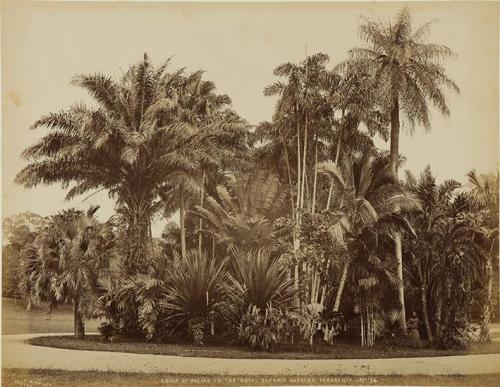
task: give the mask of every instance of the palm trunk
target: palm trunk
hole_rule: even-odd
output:
[[[399,150],[400,119],[399,121],[399,104],[398,97],[393,98],[393,106],[391,112],[391,125],[390,148],[390,154],[391,170],[396,180],[398,177]]]
[[[128,213],[127,242],[124,246],[127,252],[126,263],[127,270],[131,273],[135,273],[140,269],[145,253],[146,255],[145,246],[151,237],[150,226],[151,219],[142,201],[137,199],[126,204],[126,206]]]
[[[479,341],[485,343],[490,341],[489,329],[490,331],[490,324],[492,312],[492,306],[491,299],[493,280],[493,272],[491,254],[489,254],[486,268],[487,280],[487,295],[483,309],[483,316],[480,329],[480,334]]]
[[[433,341],[433,336],[428,317],[427,298],[427,276],[424,277],[422,270],[422,264],[420,259],[417,264],[418,273],[420,285],[421,297],[422,316],[428,340],[431,342]],[[430,262],[431,258],[431,252],[429,251],[427,255],[427,262]]]
[[[393,99],[393,104],[391,112],[391,126],[390,149],[391,170],[396,181],[398,180],[399,147],[400,122],[399,117],[399,100],[397,94]],[[398,264],[398,269],[397,271],[400,282],[398,289],[398,296],[401,309],[401,328],[404,334],[407,333],[405,309],[404,292],[402,252],[401,234],[396,231],[393,235],[395,243],[395,252]]]
[[[186,260],[186,246],[185,225],[185,207],[184,188],[181,183],[179,192],[180,206],[180,227],[181,249],[181,256],[183,260]]]
[[[339,131],[339,138],[337,144],[336,154],[335,159],[335,165],[338,166],[338,162],[340,154],[341,145],[343,129],[344,114],[345,114],[344,110],[342,110],[341,123]],[[328,197],[326,208],[325,210],[328,211],[330,207],[332,193],[333,191],[334,182],[332,181],[330,184],[329,192]]]
[[[338,312],[340,305],[343,290],[345,286],[349,265],[349,261],[344,264],[344,265],[341,278],[334,305],[334,312]]]
[[[292,214],[292,219],[295,219],[295,211],[293,197],[293,187],[291,173],[290,161],[289,159],[287,147],[283,137],[281,137],[282,142],[284,149],[285,156],[287,169],[288,181],[290,193],[291,208]]]
[[[400,323],[403,334],[407,335],[406,317],[405,306],[404,293],[403,272],[402,251],[401,234],[395,231],[393,235],[395,243],[395,252],[398,264],[397,268],[397,272],[400,283],[398,287],[398,296],[399,302],[401,309],[401,316]]]
[[[421,298],[422,312],[424,324],[425,327],[428,340],[432,343],[433,339],[433,337],[429,321],[428,314],[427,304],[426,289],[426,285],[424,284],[421,288]]]
[[[301,195],[300,208],[303,209],[304,205],[304,195],[305,189],[306,173],[307,151],[308,129],[308,122],[307,111],[306,113],[305,119],[304,136],[304,143],[302,157],[303,155],[302,164],[302,174],[301,191]]]
[[[300,135],[300,128],[298,122],[297,112],[297,108],[295,108],[296,125],[297,137],[297,198],[296,202],[297,214],[297,223],[299,218],[298,211],[300,207],[301,189],[301,156]]]
[[[316,132],[315,139],[316,137],[315,146],[315,159],[314,176],[313,187],[312,206],[311,211],[314,215],[315,212],[316,202],[317,179],[317,173],[318,153],[317,134]]]
[[[201,256],[202,254],[202,247],[203,237],[202,232],[203,224],[203,220],[200,216],[199,225],[198,246],[199,255]],[[204,200],[204,196],[205,176],[205,172],[203,172],[202,177],[202,188],[200,200],[200,208],[203,208]]]
[[[80,339],[84,338],[85,334],[83,317],[79,309],[79,297],[75,295],[73,302],[74,324],[74,334],[75,338]]]

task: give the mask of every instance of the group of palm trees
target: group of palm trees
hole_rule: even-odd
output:
[[[427,307],[432,287],[433,310],[455,316],[462,307],[450,311],[443,303],[454,294],[447,285],[438,286],[432,282],[450,278],[448,259],[452,259],[448,244],[459,239],[463,244],[453,254],[482,257],[476,252],[486,239],[492,248],[483,252],[489,267],[484,318],[484,332],[491,318],[492,270],[497,225],[492,220],[498,212],[498,195],[474,174],[469,175],[476,187],[469,195],[452,196],[458,185],[446,182],[444,187],[435,185],[430,170],[425,170],[420,182],[413,178],[400,182],[397,169],[404,163],[399,150],[400,121],[429,130],[430,105],[449,115],[444,88],[459,92],[455,83],[447,77],[442,61],[454,55],[448,47],[423,42],[432,24],[428,23],[414,29],[408,8],[404,8],[390,25],[367,21],[359,28],[366,47],[349,50],[349,58],[329,70],[327,54],[308,55],[300,64],[284,63],[273,71],[279,79],[264,89],[265,95],[278,97],[272,120],[253,127],[231,109],[229,96],[216,94],[214,83],[203,79],[203,72],[170,71],[167,62],[155,68],[147,55],[118,80],[99,74],[75,77],[73,83],[86,89],[96,101],[96,106],[75,105],[64,111],[43,116],[32,127],[49,127],[50,132],[22,153],[30,163],[16,175],[16,182],[27,187],[58,182],[68,189],[67,199],[104,189],[116,202],[116,216],[102,225],[89,212],[71,211],[56,215],[22,255],[23,290],[30,302],[74,302],[78,334],[83,335],[81,313],[93,314],[97,307],[112,323],[145,332],[148,338],[160,337],[165,323],[179,318],[196,341],[202,341],[203,324],[209,321],[213,332],[217,310],[237,326],[257,312],[253,327],[268,324],[277,306],[306,311],[317,326],[324,324],[326,338],[333,327],[323,316],[354,304],[360,315],[362,344],[373,345],[377,330],[377,314],[382,314],[384,294],[397,293],[393,303],[402,333],[406,333],[404,289],[417,281],[427,336],[432,339]],[[168,225],[160,242],[151,235],[151,223],[155,217],[168,218],[178,211],[179,226]],[[442,219],[452,222],[453,209],[465,214],[481,211],[489,221],[479,226],[465,217],[459,224],[443,224]],[[390,153],[378,150],[371,139],[375,134],[390,142]],[[439,262],[443,276],[436,279],[432,264]],[[482,274],[467,279],[471,292]],[[440,336],[445,319],[440,317],[436,320]],[[431,256],[440,251],[445,259],[438,261]],[[461,200],[471,205],[458,209]],[[478,258],[478,272],[485,263]],[[350,302],[342,295],[348,290]],[[469,264],[464,260],[456,269]]]

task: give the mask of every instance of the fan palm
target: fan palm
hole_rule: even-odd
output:
[[[106,269],[114,256],[114,237],[110,223],[100,224],[92,217],[97,208],[91,208],[87,214],[73,210],[65,211],[53,217],[47,227],[39,233],[33,242],[26,250],[24,255],[21,270],[21,286],[28,302],[28,307],[32,304],[48,303],[52,307],[62,303],[72,302],[74,311],[74,335],[80,338],[84,336],[83,314],[85,314],[88,304],[86,300],[92,290],[97,287],[98,280],[100,273]]]
[[[424,42],[424,38],[428,35],[432,22],[427,23],[413,30],[412,20],[409,10],[405,6],[397,16],[394,24],[385,25],[381,23],[370,21],[366,21],[360,28],[361,37],[368,43],[368,47],[350,49],[350,58],[343,67],[355,66],[373,75],[374,87],[379,90],[380,102],[391,115],[390,155],[392,173],[397,177],[399,160],[400,110],[405,115],[412,129],[417,123],[423,125],[426,130],[430,130],[429,107],[429,101],[442,113],[449,116],[449,110],[443,90],[443,86],[458,92],[460,88],[447,76],[441,60],[454,56],[453,52],[446,46]],[[399,290],[399,296],[402,307],[402,327],[406,331],[402,269],[401,242],[399,241],[396,252],[399,262],[399,275],[401,282]],[[400,235],[396,234],[395,237],[401,239]]]

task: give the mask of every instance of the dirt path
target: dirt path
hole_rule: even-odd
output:
[[[371,359],[367,360],[353,359],[318,360],[244,359],[231,359],[197,358],[109,352],[81,351],[33,346],[24,342],[29,339],[40,336],[48,336],[46,334],[3,335],[2,366],[6,368],[22,368],[111,371],[125,372],[164,373],[239,375],[353,375],[361,376],[378,375],[466,375],[496,373],[500,372],[500,354],[475,355],[446,357],[391,359]]]

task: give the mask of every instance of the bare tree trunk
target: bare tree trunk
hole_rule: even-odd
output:
[[[339,138],[337,144],[336,154],[335,159],[335,165],[338,166],[338,162],[340,154],[341,145],[343,129],[344,119],[344,114],[346,113],[342,109],[341,124],[339,131]],[[334,184],[333,180],[330,184],[329,192],[328,197],[326,208],[325,210],[328,211],[330,207],[331,199]]]
[[[83,339],[85,335],[84,324],[83,318],[79,308],[79,297],[75,295],[73,302],[74,324],[74,334],[75,338],[79,339]]]
[[[180,200],[180,223],[181,245],[181,256],[184,261],[186,258],[186,245],[185,224],[185,207],[184,188],[182,184],[181,183],[179,196]]]

